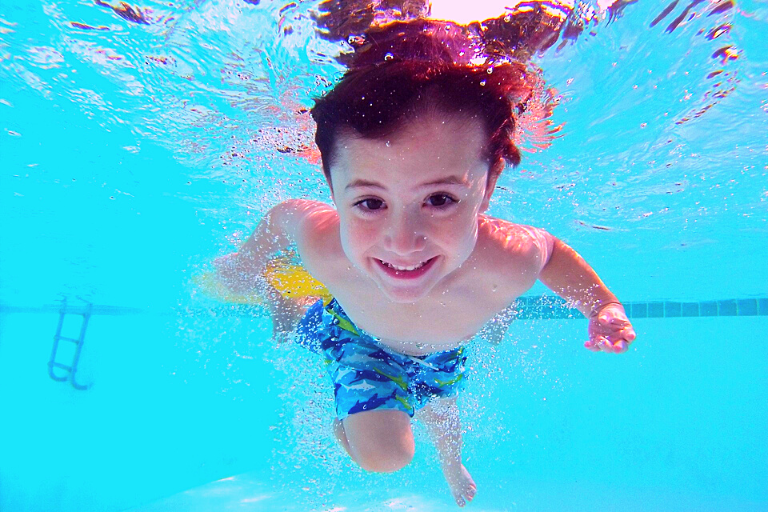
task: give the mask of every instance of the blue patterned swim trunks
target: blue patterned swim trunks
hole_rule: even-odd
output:
[[[297,327],[298,343],[315,352],[325,356],[328,372],[333,382],[337,416],[341,419],[359,412],[375,410],[400,410],[412,417],[416,410],[424,406],[432,399],[457,395],[465,380],[465,362],[464,347],[422,356],[411,356],[397,352],[382,344],[374,337],[355,326],[334,298],[326,304],[321,300],[311,306]]]

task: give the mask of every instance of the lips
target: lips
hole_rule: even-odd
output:
[[[407,266],[395,265],[379,259],[375,259],[379,267],[388,275],[397,279],[415,279],[425,274],[434,264],[438,257],[433,257],[428,260]]]

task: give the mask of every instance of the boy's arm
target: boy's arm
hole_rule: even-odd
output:
[[[216,259],[215,263],[219,277],[228,288],[237,292],[247,292],[256,289],[266,296],[266,283],[262,276],[264,270],[269,260],[277,254],[302,238],[304,224],[312,213],[320,204],[313,201],[297,200],[287,200],[273,207],[262,219],[252,234],[237,252]]]
[[[547,286],[563,298],[574,304],[590,321],[589,330],[589,341],[585,342],[585,347],[593,351],[624,352],[635,337],[635,333],[620,302],[612,292],[608,289],[595,272],[579,254],[560,240],[553,238],[552,248],[548,260],[540,272],[539,279]]]

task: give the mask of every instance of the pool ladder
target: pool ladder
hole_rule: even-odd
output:
[[[53,347],[48,365],[48,371],[49,375],[53,380],[61,382],[69,380],[71,384],[75,389],[82,390],[88,389],[89,385],[85,385],[79,384],[76,380],[76,373],[87,327],[92,311],[92,303],[91,303],[79,297],[76,297],[85,303],[85,308],[79,311],[74,311],[67,308],[67,300],[66,297],[61,300],[61,306],[59,310],[59,320],[54,339]],[[79,337],[73,338],[62,336],[61,333],[66,314],[83,316]],[[75,350],[71,364],[67,365],[57,362],[56,358],[60,340],[70,342],[75,344]],[[66,370],[66,375],[60,376],[56,375],[55,369]]]

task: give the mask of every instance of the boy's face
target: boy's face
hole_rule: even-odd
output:
[[[340,219],[341,241],[344,252],[354,265],[371,277],[385,295],[394,302],[414,302],[426,296],[434,286],[459,268],[475,249],[479,214],[487,208],[495,180],[488,177],[489,164],[482,151],[487,138],[480,123],[465,117],[430,115],[411,122],[390,138],[375,140],[341,135],[337,143],[336,159],[331,169],[332,191]]]

